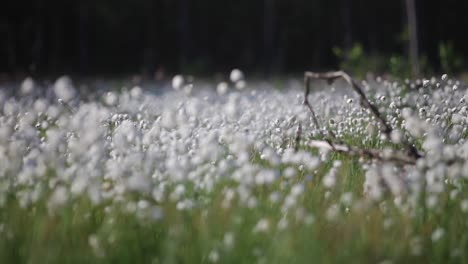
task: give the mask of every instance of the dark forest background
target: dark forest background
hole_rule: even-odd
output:
[[[61,0],[18,0],[3,2],[0,6],[0,73],[12,75],[20,73],[42,75],[52,74],[109,75],[136,73],[152,74],[156,71],[209,73],[228,70],[235,67],[258,73],[288,73],[302,71],[306,69],[322,70],[340,67],[340,62],[347,56],[337,56],[342,51],[350,51],[359,43],[366,55],[387,58],[399,53],[400,58],[408,58],[408,20],[404,0],[237,0],[233,1],[211,0],[85,0],[81,1]],[[425,58],[433,71],[441,71],[444,62],[440,59],[441,45],[448,45],[450,54],[456,54],[457,60],[468,60],[468,39],[465,32],[468,27],[468,1],[456,0],[433,1],[416,0],[418,53]]]

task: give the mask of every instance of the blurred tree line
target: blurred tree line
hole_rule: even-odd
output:
[[[25,0],[21,1],[6,1],[0,5],[0,73],[51,74],[69,73],[82,74],[120,74],[134,72],[152,74],[156,71],[176,72],[180,71],[204,73],[227,70],[236,67],[263,73],[284,73],[300,71],[307,69],[321,70],[339,67],[339,62],[346,59],[357,43],[368,56],[387,57],[398,53],[401,60],[410,57],[408,45],[411,29],[407,26],[408,18],[405,0],[389,1],[361,0],[243,0],[230,1],[210,0],[84,0],[80,1],[62,0]],[[451,61],[450,55],[455,53],[458,61],[468,57],[468,40],[463,31],[468,25],[468,1],[447,0],[443,1],[415,0],[418,51],[436,71]],[[445,56],[445,61],[441,61],[441,48]],[[340,57],[337,51],[345,54]]]

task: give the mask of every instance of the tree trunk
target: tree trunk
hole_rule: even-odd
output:
[[[406,0],[406,12],[408,24],[409,34],[409,52],[412,71],[413,76],[416,77],[420,74],[419,56],[418,51],[418,43],[417,22],[415,0]]]
[[[189,0],[179,0],[179,36],[180,60],[180,66],[181,68],[185,67],[188,62],[190,56],[189,45],[190,38],[189,19]]]
[[[7,27],[7,45],[6,43],[7,51],[7,63],[8,69],[10,69],[13,73],[16,69],[17,64],[16,49],[17,42],[16,39],[16,34],[17,30],[14,27],[10,26],[11,27]]]
[[[274,61],[274,37],[275,31],[274,33],[275,23],[275,0],[264,0],[264,12],[263,35],[264,61],[265,69],[265,73],[268,77],[273,69],[272,65]]]
[[[88,20],[89,22],[89,10],[88,6],[84,1],[79,2],[79,69],[81,74],[84,74],[88,72],[89,60],[88,37],[89,33],[88,30],[89,26]]]
[[[344,29],[344,50],[349,51],[352,47],[353,43],[352,34],[352,28],[351,9],[352,5],[351,4],[351,0],[343,0],[342,5],[342,10]]]

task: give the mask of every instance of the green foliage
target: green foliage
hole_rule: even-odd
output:
[[[395,78],[399,78],[398,79],[414,77],[412,75],[411,64],[409,58],[399,55],[392,55],[389,60],[389,64],[388,69],[389,73]],[[424,56],[420,56],[419,63],[421,71],[425,74],[431,74],[433,71],[430,65],[427,57],[423,55]]]
[[[349,51],[345,51],[337,47],[333,47],[333,52],[340,61],[340,68],[360,78],[364,78],[367,73],[369,72],[377,74],[389,74],[395,78],[407,78],[411,77],[411,66],[409,58],[398,54],[394,54],[390,56],[386,56],[379,54],[366,54],[362,45],[357,42]],[[432,72],[429,62],[426,56],[420,56],[420,67],[422,71],[427,74]]]
[[[389,68],[390,73],[394,76],[408,77],[411,71],[411,66],[408,60],[401,56],[397,55],[394,55],[390,57]]]
[[[364,78],[367,73],[370,72],[380,73],[384,67],[383,60],[380,56],[376,55],[370,55],[366,54],[363,47],[360,43],[355,43],[353,47],[346,51],[336,47],[333,48],[333,52],[340,61],[340,69],[350,72],[355,76],[360,78]]]
[[[236,183],[229,180],[221,181],[209,195],[210,204],[188,211],[179,211],[174,203],[164,203],[164,218],[156,221],[143,218],[134,212],[126,212],[126,202],[96,206],[84,198],[71,201],[57,214],[48,214],[46,200],[40,201],[35,206],[22,208],[13,194],[9,197],[0,213],[1,230],[0,243],[0,263],[211,263],[214,251],[219,257],[219,263],[283,263],[287,262],[296,263],[377,263],[390,260],[399,263],[456,263],[468,260],[468,233],[466,215],[460,210],[459,201],[467,198],[466,187],[456,198],[445,196],[438,200],[445,210],[434,210],[427,208],[424,197],[420,197],[420,211],[414,216],[405,215],[396,206],[391,195],[379,203],[349,209],[341,200],[343,193],[351,193],[354,200],[363,199],[363,171],[357,159],[334,153],[330,160],[317,169],[319,173],[310,181],[306,181],[302,176],[294,181],[305,183],[305,192],[294,205],[314,214],[301,220],[294,211],[288,214],[282,213],[281,204],[271,202],[267,195],[275,191],[285,196],[289,190],[283,190],[280,183],[256,189],[255,195],[259,204],[254,208],[245,207],[235,198],[229,208],[223,207],[223,190],[235,187]],[[322,186],[321,179],[331,166],[334,160],[342,160],[343,165],[339,172],[337,185],[331,191]],[[259,218],[269,220],[270,227],[267,232],[252,232]],[[336,204],[340,212],[339,218],[332,220],[327,219],[327,210]],[[438,228],[442,228],[445,233],[439,241],[432,241],[431,235]],[[288,219],[288,226],[283,229],[276,227],[282,218]],[[130,201],[145,197],[125,197]],[[225,240],[232,235],[232,245]],[[419,247],[418,255],[411,251]]]
[[[367,54],[363,47],[360,43],[355,43],[352,48],[347,51],[345,51],[337,47],[333,47],[333,52],[340,61],[339,67],[344,70],[350,73],[359,78],[365,78],[366,74],[370,72],[371,73],[380,74],[389,73],[393,75],[393,71],[388,69],[390,68],[388,64],[389,59],[381,54]]]
[[[460,70],[463,64],[463,61],[461,56],[456,52],[452,42],[451,41],[448,41],[444,42],[440,42],[439,45],[439,57],[442,70],[444,73],[453,74]]]
[[[190,60],[186,60],[182,58],[180,59],[181,63],[180,62],[181,68],[181,72],[183,72],[192,75],[202,75],[202,74],[207,72],[210,67],[210,61],[205,58],[201,57],[196,59]]]

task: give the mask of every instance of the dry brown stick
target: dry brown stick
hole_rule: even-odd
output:
[[[374,116],[378,119],[382,126],[382,132],[389,136],[392,130],[391,126],[388,123],[378,110],[377,107],[370,102],[365,94],[359,84],[346,73],[342,71],[338,71],[334,72],[319,73],[309,72],[305,72],[305,79],[320,79],[332,82],[336,79],[342,78],[349,84],[350,84],[354,91],[359,95],[363,105],[371,111]],[[306,88],[306,94],[308,95],[310,92],[310,88]],[[309,80],[305,83],[310,86],[310,82]]]
[[[319,132],[321,134],[322,134],[320,128],[316,115],[308,99],[308,96],[310,92],[310,77],[306,74],[304,75],[304,79],[305,91],[303,104],[307,106],[310,111],[312,115],[312,119],[316,128]]]
[[[314,120],[315,125],[318,126],[317,120],[315,114],[309,101],[308,96],[310,92],[310,79],[320,79],[328,81],[330,83],[339,78],[343,78],[352,88],[360,97],[361,103],[364,107],[368,108],[381,125],[381,131],[388,137],[386,138],[391,138],[391,134],[393,130],[383,115],[379,111],[377,107],[369,101],[363,90],[359,84],[344,71],[340,71],[320,73],[310,72],[306,71],[304,75],[305,83],[304,104],[309,108],[312,113]],[[421,156],[414,146],[409,143],[410,142],[405,141],[404,143],[405,147],[410,155],[415,158],[420,158]]]
[[[417,158],[409,156],[402,152],[394,151],[390,153],[384,153],[384,151],[375,149],[364,149],[351,146],[343,144],[335,144],[329,141],[316,140],[312,140],[307,143],[310,147],[342,153],[351,156],[353,156],[374,159],[375,160],[391,162],[397,163],[403,165],[415,165]]]

